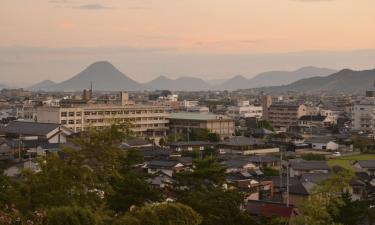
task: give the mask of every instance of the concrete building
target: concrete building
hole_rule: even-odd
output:
[[[121,92],[119,101],[108,104],[82,104],[74,105],[74,104],[57,107],[37,107],[37,121],[47,123],[57,123],[61,124],[75,132],[79,132],[87,130],[89,128],[101,129],[109,126],[115,123],[130,122],[135,126],[132,129],[137,137],[158,137],[166,135],[169,111],[169,107],[153,105],[139,105],[129,102],[127,93]]]
[[[221,138],[230,137],[233,135],[235,127],[233,119],[226,116],[207,113],[197,113],[181,112],[176,113],[171,113],[169,117],[168,116],[169,122],[169,128],[171,133],[175,132],[178,133],[186,132],[189,130],[200,128],[207,129],[215,133],[219,134]]]
[[[253,117],[260,118],[262,117],[263,107],[261,106],[250,105],[249,102],[250,101],[243,101],[239,103],[238,106],[229,106],[226,113],[229,117],[236,118],[246,118]]]
[[[272,96],[268,95],[266,95],[262,97],[262,117],[264,120],[268,120],[269,119],[268,116],[268,110],[272,103]]]
[[[298,119],[303,116],[307,114],[306,106],[304,105],[279,104],[272,104],[268,109],[267,115],[268,117],[268,121],[276,128],[287,128],[291,125],[297,122]]]
[[[370,97],[354,105],[353,109],[352,118],[352,128],[355,130],[362,131],[370,133],[373,133],[375,130],[375,99],[371,97]]]

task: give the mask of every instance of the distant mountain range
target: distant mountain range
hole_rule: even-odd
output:
[[[337,72],[331,69],[312,67],[306,67],[293,71],[274,71],[262,73],[250,79],[240,75],[238,75],[226,80],[216,80],[206,81],[200,78],[188,77],[184,77],[173,79],[164,76],[160,76],[146,83],[140,83],[128,77],[107,61],[100,61],[92,64],[81,72],[69,79],[60,83],[55,83],[49,80],[43,81],[27,88],[28,90],[63,91],[78,91],[90,87],[90,83],[93,83],[94,90],[107,91],[113,91],[126,90],[130,91],[153,90],[178,90],[185,91],[218,90],[257,89],[272,92],[297,91],[337,91],[345,92],[362,91],[367,88],[371,87],[375,79],[375,74],[374,70],[362,71],[355,71],[347,69]]]
[[[291,91],[313,93],[327,92],[334,93],[364,93],[365,90],[371,90],[374,88],[375,74],[375,69],[372,70],[356,71],[348,69],[345,69],[325,77],[313,77],[305,79],[302,79],[287,85],[278,86],[262,88],[258,89],[259,90],[270,92],[284,92]]]
[[[0,84],[0,90],[3,89],[9,88],[9,86],[4,84]]]
[[[84,70],[71,78],[67,80],[52,86],[48,87],[47,90],[52,91],[76,91],[84,89],[90,88],[91,84],[92,83],[95,90],[104,91],[115,91],[124,90],[133,91],[142,90],[146,89],[145,86],[131,79],[121,72],[110,63],[106,61],[101,61],[93,63]]]
[[[145,85],[151,89],[154,90],[166,90],[166,89],[170,90],[191,91],[209,90],[210,89],[210,85],[205,81],[203,79],[190,77],[183,77],[175,79],[171,79],[164,76],[160,76],[155,79],[146,83]]]
[[[312,77],[317,76],[326,76],[336,72],[335,70],[323,68],[313,67],[304,67],[294,71],[273,71],[261,73],[250,79],[248,79],[240,75],[234,77],[219,85],[219,89],[223,90],[231,90],[253,88],[271,86],[276,86],[289,84],[298,80]]]
[[[56,85],[57,83],[54,82],[50,80],[46,80],[42,81],[26,88],[26,90],[35,91],[42,91],[47,90],[51,87]]]

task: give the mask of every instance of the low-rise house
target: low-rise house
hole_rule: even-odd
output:
[[[328,128],[334,124],[334,122],[330,117],[321,115],[304,115],[298,119],[298,126],[303,127],[321,127]]]
[[[167,159],[155,159],[144,165],[144,168],[146,168],[148,173],[153,174],[157,173],[158,172],[162,172],[166,174],[171,177],[176,173],[180,172],[186,169],[187,167],[183,164],[175,160]]]
[[[188,141],[190,142],[185,141],[181,141],[179,142],[174,142],[169,145],[171,150],[180,152],[181,151],[189,151],[198,150],[202,151],[209,148],[213,148],[213,144],[209,142],[203,141]]]
[[[0,139],[0,160],[11,160],[15,158],[18,158],[18,155],[20,148],[19,142],[15,142],[10,140],[4,139]]]
[[[279,152],[279,148],[274,147],[267,145],[262,141],[258,140],[253,137],[236,136],[231,138],[226,139],[218,144],[219,149],[220,153],[225,154],[243,155],[260,154],[276,153]]]
[[[299,177],[306,173],[329,173],[330,169],[326,161],[300,161],[302,162],[293,163],[291,164],[290,169],[290,176],[292,177],[296,176]]]
[[[252,163],[246,160],[242,159],[230,159],[223,162],[222,161],[222,165],[226,168],[226,172],[229,173],[244,172],[258,169],[258,167]]]
[[[254,129],[251,133],[253,134],[251,135],[257,138],[264,138],[270,136],[271,136],[275,133],[273,131],[263,128],[258,128]]]
[[[370,176],[375,176],[375,160],[357,160],[359,161],[355,161],[353,164],[356,170],[365,172]]]
[[[13,121],[6,126],[0,129],[1,132],[4,133],[7,138],[22,138],[25,140],[30,138],[34,139],[38,139],[40,141],[46,141],[50,143],[67,143],[67,137],[73,134],[73,131],[59,124],[49,123],[25,122],[27,121]]]
[[[280,165],[280,159],[273,156],[265,155],[260,155],[256,156],[251,156],[246,159],[258,167],[262,168],[266,168],[266,167],[275,169],[279,169]]]
[[[276,217],[283,218],[289,221],[293,220],[298,214],[296,208],[292,204],[288,206],[285,205],[287,204],[273,202],[265,201],[248,201],[245,206],[245,208],[246,212],[255,217],[259,220],[263,218],[272,218]]]
[[[339,144],[335,142],[335,138],[331,137],[321,136],[323,137],[314,137],[307,140],[306,139],[306,143],[310,144],[312,149],[321,150],[328,150],[335,151],[339,149]]]
[[[303,144],[305,140],[301,135],[293,133],[281,132],[283,133],[278,133],[271,136],[271,142],[275,143],[276,144],[292,144],[294,145]]]
[[[30,160],[28,160],[28,161],[20,163],[17,164],[10,167],[5,170],[4,171],[4,175],[5,175],[12,178],[16,178],[20,177],[22,170],[30,170],[30,171],[35,173],[40,172],[40,168],[38,163]]]
[[[148,181],[152,186],[163,189],[164,188],[170,186],[174,183],[174,179],[170,176],[162,171],[160,171],[156,173],[152,178],[148,179]]]
[[[248,180],[245,180],[236,182],[234,186],[241,192],[245,195],[245,201],[252,200],[271,200],[273,197],[274,192],[273,187],[273,185],[271,181],[259,181],[252,179]]]
[[[152,147],[154,145],[151,141],[141,138],[132,138],[134,139],[130,139],[122,143],[121,146],[124,149],[139,149],[147,147]]]

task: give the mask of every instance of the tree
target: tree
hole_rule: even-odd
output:
[[[332,217],[335,222],[347,225],[355,225],[364,223],[365,219],[367,218],[368,212],[369,203],[366,201],[357,200],[353,201],[351,196],[348,192],[344,192],[341,196],[341,201],[337,202],[335,201],[331,203],[328,207],[328,211]]]
[[[73,205],[94,207],[100,204],[103,200],[103,196],[102,184],[96,177],[91,169],[78,162],[66,161],[55,155],[50,155],[39,161],[40,168],[40,172],[36,173],[29,171],[24,171],[23,173],[24,181],[17,187],[19,192],[23,195],[23,199],[21,199],[15,203],[17,208],[23,212],[30,212],[41,208],[46,209],[51,207],[66,206]]]
[[[273,126],[267,121],[265,120],[261,120],[257,122],[257,128],[263,128],[271,131],[275,131],[274,130]]]
[[[341,198],[343,191],[350,189],[349,188],[349,182],[352,178],[353,174],[347,170],[343,170],[338,173],[333,175],[328,179],[321,184],[315,187],[312,192],[309,199],[303,204],[299,208],[300,213],[295,219],[295,224],[298,225],[322,225],[320,224],[333,225],[340,224],[340,221],[334,220],[339,214],[340,216],[340,211],[345,204],[345,201]]]
[[[177,183],[176,185],[180,187],[185,186],[189,187],[191,189],[204,189],[217,186],[222,186],[225,180],[225,169],[223,166],[216,162],[216,160],[211,158],[207,158],[200,160],[194,160],[194,167],[195,167],[194,171],[190,171],[182,172],[176,174]]]
[[[72,207],[68,206],[70,207],[61,207],[53,208],[49,210],[48,211],[45,224],[48,225],[95,225],[99,224],[98,218],[88,209],[74,206]]]
[[[199,225],[202,220],[199,214],[198,214],[191,208],[185,205],[178,203],[164,203],[158,204],[145,206],[134,210],[125,214],[124,216],[114,223],[114,225],[178,225]]]
[[[220,135],[219,134],[210,132],[208,135],[208,140],[211,142],[218,142],[222,139],[220,139]]]
[[[203,218],[202,225],[250,225],[255,224],[249,215],[241,210],[240,207],[243,201],[243,196],[235,191],[227,191],[220,188],[212,188],[205,190],[198,190],[188,191],[184,192],[179,196],[178,201],[191,207],[200,214]]]
[[[161,194],[159,190],[154,188],[147,183],[143,177],[138,175],[133,172],[128,172],[123,178],[117,181],[113,185],[114,193],[108,197],[109,207],[117,212],[126,212],[132,206],[141,206],[147,202],[153,202],[161,200]]]
[[[167,144],[164,138],[161,138],[159,141],[159,146],[163,147],[167,145]]]
[[[190,134],[190,140],[193,141],[205,141],[209,140],[209,135],[210,131],[207,129],[200,128],[196,128],[191,130],[189,136]]]
[[[69,151],[73,160],[83,162],[93,170],[100,180],[105,181],[117,176],[119,176],[118,172],[121,165],[121,160],[126,157],[125,152],[119,147],[122,141],[132,136],[131,124],[127,122],[118,125],[114,125],[99,131],[91,129],[85,134],[82,137],[75,139],[75,144],[81,149],[78,151]]]
[[[279,171],[270,167],[264,167],[263,170],[264,176],[268,177],[273,176],[278,176],[280,175]]]

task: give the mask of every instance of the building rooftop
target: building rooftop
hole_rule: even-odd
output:
[[[251,137],[235,136],[237,137],[232,137],[225,140],[219,143],[222,145],[233,146],[249,146],[260,145],[264,144],[263,142],[259,141],[256,139],[252,137]]]
[[[375,169],[375,160],[359,160],[355,162],[354,163],[354,164],[357,163],[363,168],[370,169]]]
[[[301,161],[303,162],[296,163],[292,163],[291,167],[295,170],[328,170],[330,169],[326,161]]]
[[[202,113],[184,112],[178,112],[176,113],[171,113],[168,118],[171,119],[190,120],[197,120],[202,121],[213,120],[230,119],[232,119],[226,116],[209,113]]]
[[[298,119],[301,121],[308,121],[321,122],[325,120],[326,118],[326,116],[318,115],[306,115],[302,116]]]
[[[13,134],[20,135],[18,134],[29,136],[44,136],[61,126],[60,124],[50,123],[27,122],[25,122],[27,121],[12,121],[10,124],[5,127],[0,129],[3,133]]]

